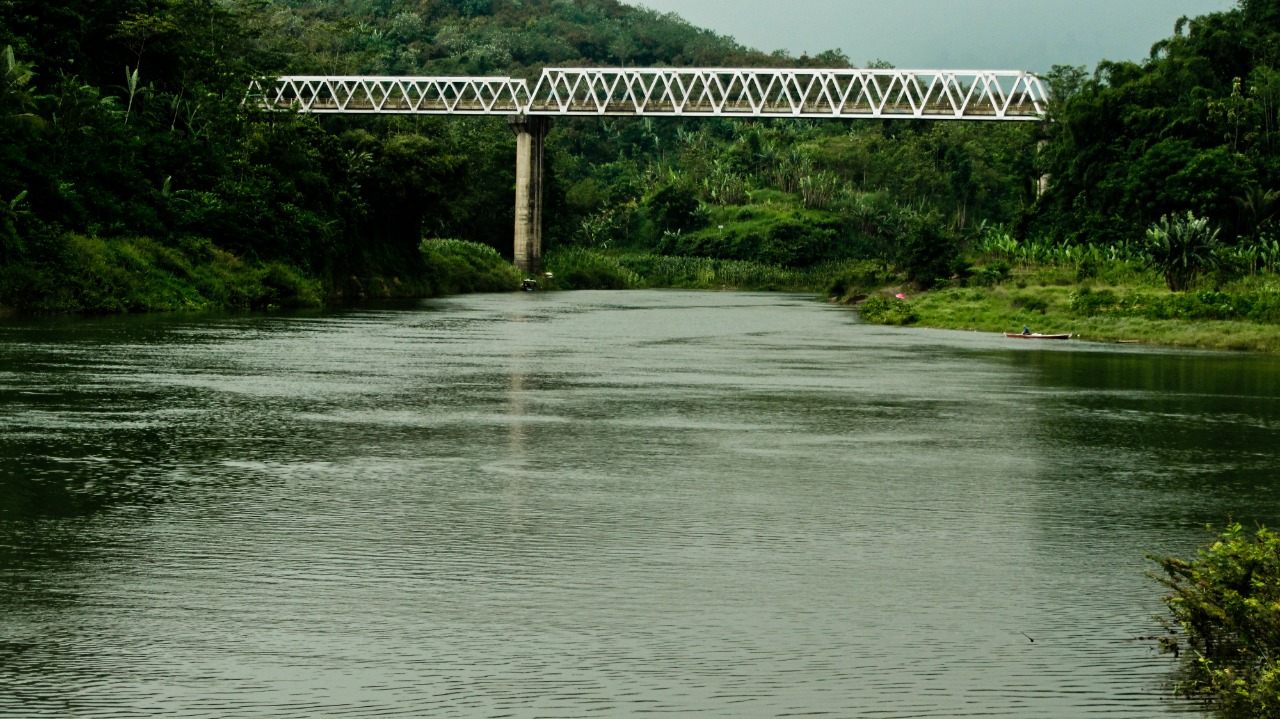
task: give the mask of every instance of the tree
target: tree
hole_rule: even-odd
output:
[[[1254,235],[1280,211],[1280,190],[1267,190],[1256,184],[1246,186],[1244,193],[1233,198],[1242,213],[1242,226],[1250,235]]]

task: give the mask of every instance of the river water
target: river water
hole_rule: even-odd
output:
[[[1168,695],[1173,664],[1142,637],[1157,633],[1160,587],[1146,577],[1145,552],[1189,553],[1229,518],[1280,524],[1280,360],[1261,356],[1152,350],[1126,346],[1011,341],[993,335],[863,326],[851,311],[788,295],[648,292],[478,296],[308,314],[9,321],[0,326],[0,717],[584,717],[686,714],[714,717],[1150,717],[1197,714]]]

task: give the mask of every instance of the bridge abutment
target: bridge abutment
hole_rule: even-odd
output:
[[[541,272],[543,188],[544,184],[544,153],[545,139],[552,127],[552,119],[544,116],[521,115],[509,116],[508,123],[516,137],[515,217],[514,230],[514,261],[518,268],[529,277]]]

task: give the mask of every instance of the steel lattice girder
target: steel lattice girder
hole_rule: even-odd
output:
[[[1041,79],[1022,71],[730,69],[650,68],[554,68],[545,70],[531,93],[525,80],[506,77],[286,77],[250,83],[248,100],[268,108],[320,113],[362,113],[588,115],[847,118],[892,119],[1039,120],[1045,116],[1047,94]]]
[[[270,109],[295,109],[301,112],[320,113],[446,114],[511,115],[524,113],[529,103],[528,82],[507,77],[387,77],[365,76],[292,76],[251,82],[246,100]]]

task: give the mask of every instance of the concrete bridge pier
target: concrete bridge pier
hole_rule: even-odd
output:
[[[509,116],[508,123],[516,137],[516,174],[514,240],[514,262],[527,277],[532,277],[541,271],[543,189],[544,181],[544,151],[545,139],[553,125],[551,117],[522,115]]]

